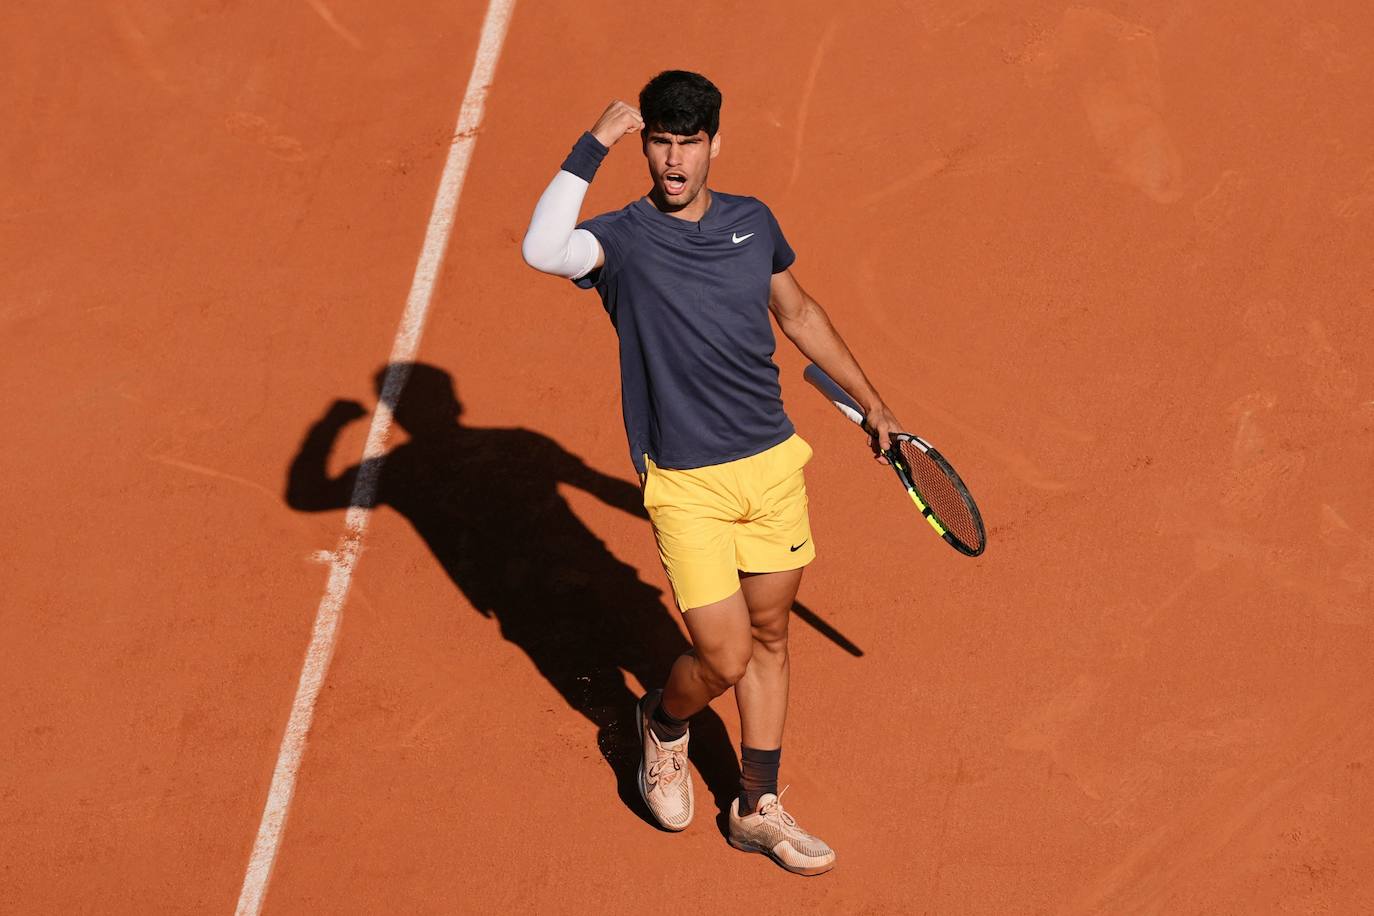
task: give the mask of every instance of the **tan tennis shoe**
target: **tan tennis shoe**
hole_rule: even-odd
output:
[[[661,689],[646,694],[637,705],[636,716],[642,747],[642,757],[638,770],[638,786],[642,798],[658,823],[667,830],[680,831],[688,826],[694,815],[694,796],[688,757],[688,734],[672,742],[660,742],[649,726],[649,720],[662,695]]]
[[[741,817],[739,813],[739,799],[732,801],[729,817],[728,843],[737,849],[765,854],[786,870],[798,874],[812,876],[829,871],[835,864],[836,854],[821,840],[802,829],[793,817],[783,809],[780,797],[770,793],[762,796],[755,812]]]

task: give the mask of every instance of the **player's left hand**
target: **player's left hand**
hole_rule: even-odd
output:
[[[870,443],[874,450],[876,460],[883,464],[889,463],[884,454],[891,446],[891,434],[901,430],[901,426],[886,405],[880,402],[869,411],[864,424],[870,433]]]

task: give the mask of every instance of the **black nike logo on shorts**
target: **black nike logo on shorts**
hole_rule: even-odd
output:
[[[790,551],[794,552],[798,550],[808,542],[809,538],[804,540],[797,545],[790,547]]]

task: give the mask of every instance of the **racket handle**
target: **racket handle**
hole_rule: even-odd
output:
[[[814,364],[809,364],[804,371],[804,378],[830,400],[838,410],[856,424],[867,429],[865,416],[861,406],[821,369]]]

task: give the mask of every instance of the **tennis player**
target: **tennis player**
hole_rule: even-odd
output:
[[[771,211],[757,199],[714,191],[707,184],[711,162],[720,153],[720,92],[707,78],[689,71],[664,71],[648,82],[639,95],[639,109],[615,100],[576,144],[536,205],[521,251],[529,266],[597,290],[618,334],[624,424],[660,555],[694,649],[677,659],[663,688],[644,695],[636,713],[644,753],[639,768],[639,791],[659,825],[681,831],[693,819],[694,799],[687,752],[690,718],[733,686],[742,726],[742,786],[728,813],[728,841],[738,849],[766,854],[790,872],[812,875],[832,869],[836,854],[783,809],[778,777],[789,684],[788,621],[804,568],[815,556],[803,472],[812,450],[795,432],[781,401],[770,309],[784,335],[862,404],[878,450],[898,424],[817,302],[806,294],[789,270],[795,256]],[[619,210],[576,224],[585,194],[610,146],[637,132],[652,183],[648,194]]]

